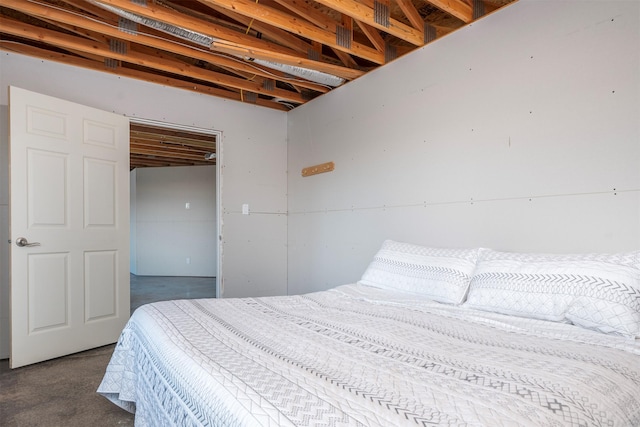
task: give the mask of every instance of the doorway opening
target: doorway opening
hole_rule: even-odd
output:
[[[132,118],[130,122],[130,182],[131,230],[130,234],[131,312],[144,303],[172,299],[214,297],[219,296],[220,258],[220,170],[217,166],[220,157],[219,146],[222,134],[218,131],[155,121]]]

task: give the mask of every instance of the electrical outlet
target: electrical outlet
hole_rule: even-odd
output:
[[[191,259],[192,258],[188,257],[186,259],[186,264],[191,264]]]
[[[185,204],[185,208],[186,210],[190,210],[190,202],[186,202]]]

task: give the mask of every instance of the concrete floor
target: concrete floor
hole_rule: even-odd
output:
[[[151,302],[178,299],[213,298],[216,296],[216,277],[176,277],[154,276],[138,276],[131,274],[130,279],[130,288],[131,314],[137,308],[142,305]]]
[[[121,409],[95,392],[100,382],[113,351],[114,344],[13,370],[9,368],[8,360],[0,360],[0,426],[12,427],[43,426],[49,427],[124,426],[133,426],[134,422],[133,415]],[[155,301],[188,298],[207,298],[215,296],[215,278],[187,277],[156,277],[131,275],[131,312],[143,304]]]
[[[97,389],[113,351],[114,345],[110,345],[64,357],[19,368],[13,370],[9,369],[7,360],[0,361],[0,425],[4,427],[23,427],[40,426],[44,427],[134,426],[134,416],[96,393]]]

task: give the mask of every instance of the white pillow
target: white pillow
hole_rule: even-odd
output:
[[[571,322],[579,326],[607,333],[612,333],[635,337],[640,335],[640,251],[617,254],[576,254],[560,255],[507,253],[484,249],[480,253],[465,306],[486,311],[561,322]]]
[[[359,283],[386,289],[398,290],[408,293],[424,296],[439,302],[454,304],[459,304],[463,302],[467,292],[478,254],[478,249],[455,249],[433,248],[386,240],[364,273]]]

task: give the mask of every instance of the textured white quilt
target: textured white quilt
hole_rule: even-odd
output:
[[[405,425],[492,426],[640,426],[640,343],[564,324],[506,316],[435,303],[361,285],[345,285],[332,290],[298,296],[236,299],[183,300],[150,304],[137,309],[123,332],[98,392],[124,408],[136,413],[136,426],[400,426]]]

